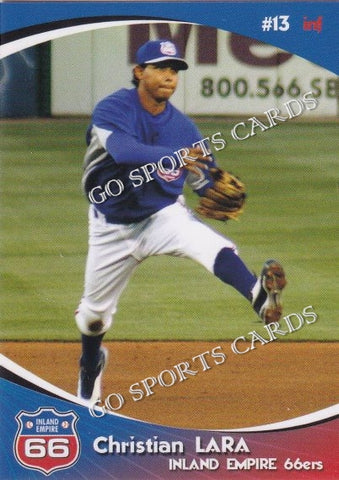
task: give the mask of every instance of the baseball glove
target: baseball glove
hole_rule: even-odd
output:
[[[230,219],[237,219],[240,214],[242,213],[246,196],[244,183],[241,182],[239,178],[230,173],[219,168],[211,168],[209,171],[214,182],[213,186],[207,189],[202,197],[196,210],[202,216],[222,221],[226,221]]]

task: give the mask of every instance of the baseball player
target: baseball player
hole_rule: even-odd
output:
[[[82,349],[78,387],[78,396],[92,404],[100,398],[102,373],[107,362],[107,350],[101,345],[104,335],[110,327],[121,294],[137,266],[149,256],[165,254],[193,259],[225,283],[232,286],[247,300],[265,323],[278,320],[282,312],[280,297],[286,282],[282,266],[275,260],[266,261],[258,278],[251,273],[238,255],[235,244],[202,222],[185,205],[182,194],[184,183],[188,183],[201,199],[200,212],[210,217],[221,219],[233,218],[242,207],[245,195],[242,191],[228,204],[234,190],[242,190],[241,182],[233,176],[224,192],[224,172],[217,168],[215,161],[194,123],[168,101],[176,89],[179,70],[186,70],[188,66],[173,42],[166,40],[148,41],[138,49],[133,75],[134,88],[119,90],[100,101],[95,108],[87,134],[87,149],[84,162],[83,186],[89,201],[89,245],[83,295],[75,316],[77,325],[82,335]]]

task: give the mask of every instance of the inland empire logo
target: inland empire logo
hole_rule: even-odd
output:
[[[40,407],[36,412],[31,412],[21,411],[16,417],[19,426],[17,432],[14,444],[14,453],[17,460],[20,464],[27,468],[37,470],[47,475],[55,471],[68,468],[77,462],[80,452],[80,442],[75,426],[78,419],[78,415],[72,411],[63,412],[59,412],[53,408]]]
[[[176,48],[174,44],[171,42],[167,41],[165,42],[161,42],[160,46],[160,50],[162,54],[167,55],[176,55]]]
[[[182,174],[182,170],[180,169],[177,169],[173,170],[168,170],[168,172],[163,172],[159,170],[157,171],[157,175],[161,178],[167,182],[171,182],[177,180]]]

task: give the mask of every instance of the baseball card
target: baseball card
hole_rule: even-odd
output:
[[[1,478],[5,480],[80,480],[327,479],[338,479],[338,324],[337,313],[338,223],[339,9],[336,1],[186,1],[5,1],[1,3],[0,89],[1,141],[1,379]]]

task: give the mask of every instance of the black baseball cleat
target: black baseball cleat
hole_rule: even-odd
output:
[[[278,321],[282,315],[281,294],[287,283],[283,268],[278,261],[272,259],[265,261],[261,274],[253,288],[252,293],[252,306],[256,312],[264,322],[266,324]]]
[[[108,357],[108,353],[107,348],[101,347],[99,353],[99,360],[94,370],[86,368],[86,366],[82,364],[82,359],[80,359],[80,368],[78,384],[78,389],[77,396],[82,399],[87,401],[92,404],[98,401],[101,397],[101,384],[102,376]]]

